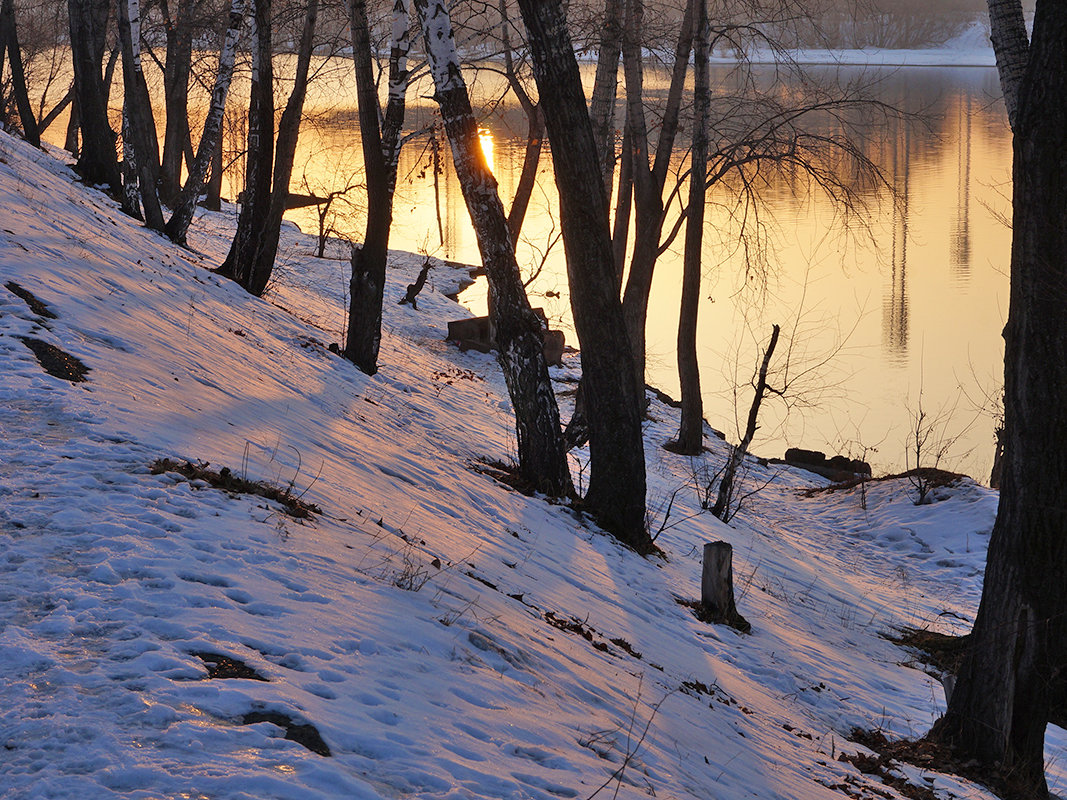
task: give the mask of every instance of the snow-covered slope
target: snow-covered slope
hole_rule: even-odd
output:
[[[556,798],[560,797],[817,798],[897,796],[838,757],[854,725],[902,735],[923,733],[943,705],[941,686],[880,635],[902,624],[963,631],[975,608],[996,495],[971,483],[944,492],[939,502],[916,508],[901,482],[870,484],[864,511],[857,490],[805,497],[796,492],[818,478],[753,463],[748,486],[769,482],[728,527],[699,512],[697,485],[725,455],[717,438],[705,460],[690,461],[661,450],[677,424],[674,409],[654,402],[647,432],[652,524],[665,557],[642,559],[581,521],[567,508],[509,490],[477,467],[485,460],[509,460],[514,436],[503,383],[491,355],[461,353],[443,340],[447,320],[467,313],[447,297],[465,276],[439,265],[416,310],[395,303],[420,266],[418,257],[393,254],[380,373],[368,378],[324,347],[341,336],[345,262],[312,259],[312,241],[289,228],[269,301],[254,299],[208,270],[224,253],[231,217],[210,213],[197,220],[188,253],[138,226],[54,159],[0,133],[0,284],[14,283],[46,305],[54,320],[8,288],[0,288],[0,788],[4,798]],[[733,543],[740,610],[754,626],[751,635],[701,623],[678,601],[698,598],[701,545],[721,538]],[[292,519],[272,500],[224,492],[151,465],[161,458],[185,459],[282,486],[322,509],[309,519]],[[25,337],[57,346],[90,368],[86,382],[74,383],[44,373]],[[987,797],[981,790],[932,773],[921,777],[946,797]],[[1062,736],[1049,746],[1054,790],[1066,788]],[[555,372],[565,391],[577,376],[577,356]],[[235,673],[267,679],[208,677],[220,663]],[[577,481],[588,454],[577,453]]]

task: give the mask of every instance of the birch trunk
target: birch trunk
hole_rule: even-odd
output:
[[[232,0],[228,23],[223,46],[219,56],[219,65],[211,95],[209,108],[195,158],[190,166],[189,174],[174,204],[173,212],[165,231],[170,239],[179,244],[185,244],[187,232],[193,218],[197,202],[204,187],[204,181],[211,161],[218,155],[218,165],[213,171],[213,179],[217,177],[221,188],[221,129],[229,90],[232,80],[238,41],[245,14],[245,0]]]
[[[515,412],[520,475],[540,491],[557,496],[573,494],[573,489],[560,429],[558,409],[543,354],[543,333],[523,288],[497,184],[485,160],[455,46],[450,18],[444,0],[415,0],[415,5],[423,31],[429,64],[444,125],[451,144],[455,168],[475,231],[489,284],[489,310],[498,356]]]
[[[122,50],[125,107],[128,114],[128,131],[132,148],[140,198],[146,225],[153,230],[164,231],[165,222],[158,194],[159,162],[158,140],[147,85],[142,71],[140,31],[140,9],[139,0],[119,0],[117,4],[119,12],[119,28]]]
[[[227,257],[219,269],[219,273],[231,278],[247,289],[253,285],[257,252],[269,210],[271,199],[271,174],[273,163],[274,129],[274,106],[271,31],[271,0],[252,0],[252,45],[253,49],[252,78],[248,119],[248,141],[244,198],[238,218],[237,229]]]

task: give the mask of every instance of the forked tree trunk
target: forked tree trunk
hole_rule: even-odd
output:
[[[378,368],[389,237],[391,228],[393,199],[408,81],[407,56],[409,48],[410,11],[407,0],[394,1],[389,70],[389,91],[384,123],[380,128],[377,85],[374,79],[372,47],[365,0],[352,0],[350,4],[350,25],[353,43],[353,57],[358,97],[358,109],[367,188],[367,219],[363,243],[352,248],[351,263],[349,323],[344,355],[366,374],[375,374]]]
[[[444,126],[452,147],[454,165],[477,238],[489,285],[489,311],[494,330],[498,357],[515,411],[520,475],[546,494],[560,496],[574,493],[562,440],[558,410],[543,353],[543,336],[539,319],[532,311],[522,283],[497,186],[480,146],[477,124],[472,111],[454,43],[451,22],[444,0],[416,0],[415,5],[424,34],[426,50]]]
[[[168,237],[177,244],[185,244],[187,232],[193,218],[197,202],[204,187],[204,180],[210,163],[214,165],[212,169],[212,181],[221,191],[222,156],[221,152],[222,126],[228,93],[232,80],[238,40],[245,13],[245,0],[232,0],[230,13],[208,112],[195,157],[190,167],[186,181],[174,202],[173,212],[165,230]]]
[[[251,294],[262,295],[271,277],[278,250],[282,220],[286,208],[306,93],[318,11],[318,0],[306,0],[305,20],[300,41],[293,88],[279,123],[275,155],[270,207],[268,216],[264,223],[249,288]]]
[[[247,289],[255,284],[254,268],[271,201],[271,176],[273,164],[274,129],[274,106],[271,31],[271,0],[252,0],[253,41],[252,76],[248,121],[248,144],[244,196],[233,241],[226,259],[219,269],[219,273],[231,278]]]
[[[158,195],[159,160],[158,142],[150,98],[142,69],[140,32],[141,14],[139,0],[118,0],[119,30],[122,48],[124,89],[128,128],[123,132],[129,134],[134,158],[134,172],[137,176],[146,226],[154,230],[163,231],[165,223]]]
[[[601,176],[601,164],[566,23],[560,3],[519,0],[534,60],[534,69],[553,152],[554,173],[560,199],[560,216],[566,256],[573,317],[580,344],[583,374],[582,389],[589,427],[591,471],[586,503],[600,525],[640,552],[648,551],[652,544],[645,526],[645,469],[641,426],[642,388],[634,379],[631,354],[614,277],[615,272],[609,228],[608,199]]]
[[[194,0],[177,0],[173,13],[169,3],[163,2],[166,43],[166,53],[164,67],[164,97],[166,116],[160,174],[160,195],[168,205],[175,206],[181,187],[181,167],[188,127],[188,102],[192,55],[193,29],[192,20]]]
[[[683,263],[683,276],[677,345],[677,355],[681,397],[681,417],[679,431],[675,445],[678,452],[693,455],[700,453],[703,447],[703,411],[697,348],[697,325],[699,313],[705,201],[705,186],[708,152],[708,130],[710,106],[710,89],[708,55],[709,33],[706,0],[696,0],[696,34],[694,42],[694,124],[689,181],[689,195]]]
[[[122,188],[114,136],[107,118],[107,89],[101,75],[109,12],[110,0],[68,0],[68,13],[78,112],[81,134],[80,153],[75,169],[89,184],[106,184],[114,197],[121,198]]]
[[[654,161],[650,149],[648,127],[644,112],[642,33],[644,26],[644,0],[627,0],[626,24],[622,42],[623,62],[626,81],[626,102],[631,146],[629,156],[632,162],[635,233],[633,249],[623,299],[623,309],[634,358],[634,370],[640,385],[644,385],[645,357],[645,330],[654,269],[658,258],[664,215],[662,196],[679,121],[680,106],[693,38],[693,0],[688,0],[675,50],[675,61]]]
[[[1063,155],[1067,150],[1067,3],[1039,0],[1026,75],[1019,85],[1014,138],[1013,234],[1009,312],[1005,335],[1005,450],[1000,505],[990,544],[981,602],[973,632],[973,648],[961,671],[946,714],[930,735],[954,746],[961,756],[999,767],[1005,779],[1004,793],[1018,797],[1047,798],[1042,742],[1053,709],[1067,700],[1067,547],[1067,408],[1063,401],[1063,388],[1067,383],[1067,328],[1063,324],[1063,309],[1067,303],[1067,166]]]
[[[25,140],[36,147],[40,147],[40,137],[39,128],[29,99],[20,47],[17,33],[16,18],[13,0],[2,0],[0,7],[0,30],[7,35],[0,35],[0,51],[7,50],[13,92]],[[0,60],[0,73],[2,73],[2,60]]]

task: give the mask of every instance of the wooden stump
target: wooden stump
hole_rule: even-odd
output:
[[[735,605],[732,570],[732,547],[728,542],[719,541],[705,544],[703,552],[703,565],[701,585],[701,618],[708,622],[727,624],[742,632],[749,632],[752,626],[738,612]]]

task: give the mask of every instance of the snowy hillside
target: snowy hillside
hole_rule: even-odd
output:
[[[908,653],[882,637],[903,625],[962,633],[975,612],[996,495],[970,482],[942,491],[934,504],[916,507],[904,482],[871,483],[863,510],[858,489],[801,496],[822,479],[786,468],[752,465],[748,487],[770,481],[728,527],[700,511],[694,482],[717,469],[726,451],[715,437],[706,460],[694,463],[659,448],[677,430],[676,410],[654,401],[647,429],[650,509],[665,557],[642,559],[576,518],[568,508],[509,490],[483,464],[511,458],[513,431],[502,379],[491,355],[461,353],[443,340],[447,321],[467,313],[448,297],[466,276],[439,265],[415,309],[395,304],[422,259],[397,252],[388,286],[381,373],[368,378],[325,347],[340,339],[345,262],[312,258],[313,241],[288,228],[269,303],[208,272],[225,251],[232,215],[209,214],[194,223],[190,253],[143,229],[54,159],[0,133],[0,302],[0,794],[5,798],[293,798],[752,798],[793,800],[898,797],[896,789],[838,759],[854,726],[897,735],[922,734],[939,714],[944,693]],[[754,626],[751,635],[701,623],[683,603],[698,599],[701,545],[722,538],[734,544],[739,609]],[[177,472],[184,461],[237,478],[269,482],[319,509],[299,518],[262,496],[214,488],[202,475]],[[914,781],[943,797],[986,798],[989,794],[951,778],[907,768]],[[1059,731],[1048,751],[1052,791],[1067,794],[1066,739]],[[82,383],[46,374],[36,354],[58,371],[77,367],[47,344],[75,357],[89,369]],[[562,393],[574,387],[576,355],[554,373]],[[679,488],[665,524],[667,498]]]

